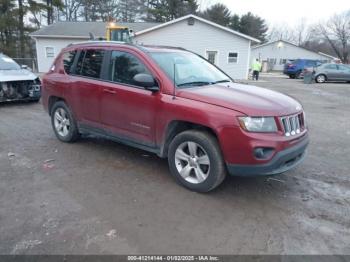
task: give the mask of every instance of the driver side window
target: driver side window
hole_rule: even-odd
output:
[[[144,64],[136,57],[130,53],[119,51],[112,51],[109,69],[109,80],[118,83],[136,86],[139,86],[133,79],[135,75],[142,73],[151,75],[151,74]]]

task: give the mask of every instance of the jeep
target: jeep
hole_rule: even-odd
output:
[[[195,53],[179,48],[137,45],[103,41],[90,41],[70,45],[62,50],[54,62],[50,70],[43,78],[42,100],[44,107],[50,116],[53,129],[58,139],[64,142],[72,142],[78,139],[81,134],[93,134],[148,151],[168,160],[170,172],[177,182],[189,189],[198,192],[208,192],[221,184],[227,174],[243,176],[271,175],[282,173],[300,164],[304,158],[309,139],[303,109],[300,103],[288,96],[267,89],[236,83],[226,74],[214,65]]]

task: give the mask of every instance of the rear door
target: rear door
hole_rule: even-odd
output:
[[[101,84],[101,72],[105,51],[102,49],[86,49],[80,51],[74,70],[72,77],[73,85],[68,96],[73,100],[72,103],[74,106],[74,112],[79,122],[95,127],[100,127],[100,114]]]
[[[110,52],[109,69],[107,79],[108,82],[104,83],[103,89],[101,92],[101,121],[106,129],[122,138],[144,145],[154,147],[155,145],[155,132],[156,110],[158,104],[160,93],[154,93],[136,84],[132,79],[136,74],[143,73],[152,75],[151,71],[147,67],[145,61],[135,53],[124,51],[118,51],[114,50]]]

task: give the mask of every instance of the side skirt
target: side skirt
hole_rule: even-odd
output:
[[[98,136],[123,144],[143,150],[160,155],[160,149],[161,148],[138,141],[133,140],[127,137],[118,135],[114,133],[108,132],[103,129],[101,129],[89,126],[85,124],[79,124],[78,122],[78,128],[80,133],[87,134],[92,134]]]

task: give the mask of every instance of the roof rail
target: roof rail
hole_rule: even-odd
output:
[[[188,50],[182,47],[169,46],[165,45],[146,45],[148,44],[144,45],[143,44],[138,46],[142,47],[157,48],[162,48],[171,49],[186,50]]]
[[[98,40],[86,40],[88,41],[75,42],[68,45],[67,45],[68,47],[71,46],[85,44],[106,44],[106,43],[110,44],[127,45],[134,45],[132,44],[127,42],[117,41]]]

